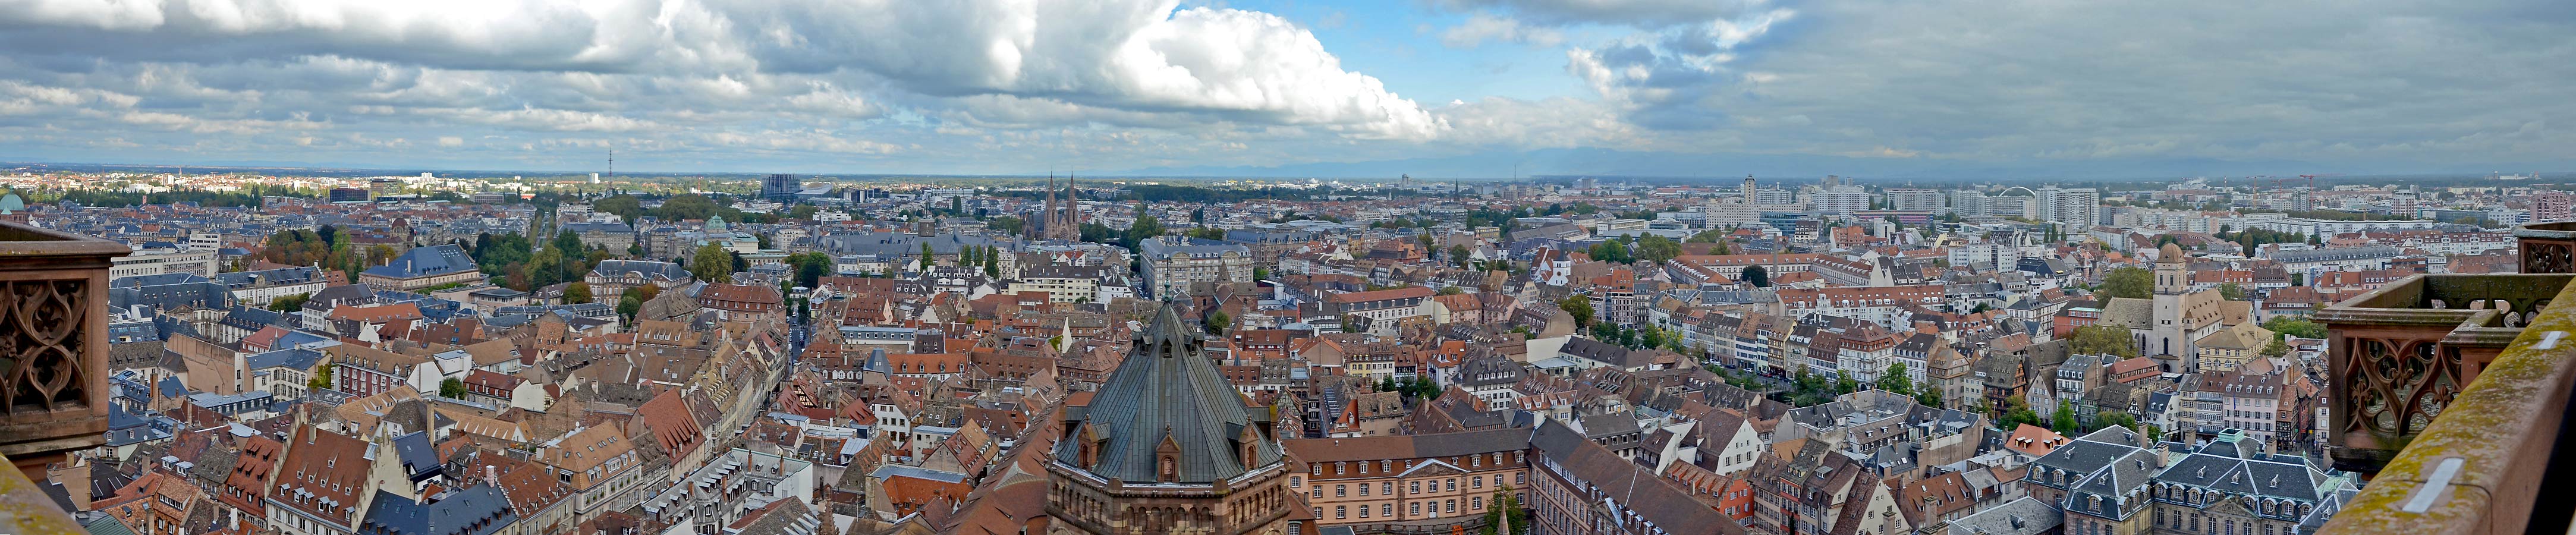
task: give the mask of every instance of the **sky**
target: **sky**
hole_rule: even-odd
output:
[[[1524,0],[1230,1],[1126,0],[583,0],[571,2],[319,0],[0,0],[0,161],[565,171],[618,171],[983,174],[1122,173],[1241,176],[1478,177],[1548,174],[1621,174],[1665,176],[2130,177],[2576,170],[2576,5],[2560,0],[2339,1],[2143,0]]]

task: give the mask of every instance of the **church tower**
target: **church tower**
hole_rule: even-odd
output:
[[[1053,519],[1049,533],[1091,535],[1217,535],[1290,533],[1291,524],[1312,521],[1306,501],[1285,485],[1288,467],[1273,428],[1275,420],[1270,408],[1251,404],[1224,380],[1203,352],[1203,340],[1165,303],[1148,329],[1138,336],[1123,362],[1103,381],[1086,406],[1068,406],[1064,412],[1066,436],[1055,442],[1047,468],[1052,486],[1046,511]]]
[[[1049,215],[1051,219],[1049,227],[1050,234],[1049,238],[1064,241],[1078,241],[1080,222],[1078,203],[1079,192],[1074,185],[1074,179],[1069,174],[1064,185],[1064,199],[1062,205],[1054,208]],[[1054,197],[1051,191],[1050,198]]]
[[[2187,256],[2178,245],[2168,243],[2159,249],[2154,269],[2153,308],[2153,333],[2147,341],[2144,355],[2173,355],[2175,360],[2187,362],[2192,360],[2182,321],[2184,295],[2190,292],[2190,279]]]
[[[1040,240],[1049,238],[1054,231],[1050,227],[1056,208],[1056,201],[1054,196],[1056,192],[1054,178],[1051,176],[1044,194],[1041,210],[1024,220],[1023,235],[1030,240]]]

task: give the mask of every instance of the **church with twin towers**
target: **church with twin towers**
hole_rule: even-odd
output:
[[[1079,190],[1074,187],[1072,178],[1068,176],[1060,187],[1052,176],[1043,197],[1043,207],[1038,215],[1029,219],[1024,231],[1030,240],[1042,240],[1078,241],[1080,237],[1079,225],[1083,222],[1078,206]],[[1057,198],[1060,191],[1063,195],[1062,199]]]

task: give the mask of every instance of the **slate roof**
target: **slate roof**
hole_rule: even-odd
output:
[[[358,532],[365,535],[488,535],[516,522],[517,518],[509,509],[509,503],[498,489],[490,485],[477,485],[426,505],[385,491],[378,491]]]
[[[1664,532],[1739,534],[1746,532],[1740,523],[1724,516],[1646,469],[1584,438],[1582,434],[1552,419],[1539,425],[1531,434],[1529,442],[1553,469],[1568,473],[1574,479],[1588,483],[1609,501],[1629,509]],[[1590,501],[1589,497],[1577,496],[1577,500]]]
[[[425,431],[415,431],[393,438],[393,445],[398,461],[411,473],[405,474],[417,481],[441,471],[441,462]]]
[[[213,281],[231,288],[248,288],[256,286],[275,286],[310,283],[324,280],[318,268],[307,266],[265,270],[218,273],[213,277]]]
[[[1158,481],[1155,453],[1167,438],[1179,447],[1178,483],[1205,483],[1230,478],[1281,459],[1282,451],[1275,440],[1265,436],[1256,443],[1250,467],[1237,456],[1236,440],[1254,421],[1243,398],[1220,375],[1212,362],[1201,353],[1202,341],[1180,318],[1173,305],[1165,304],[1157,314],[1153,323],[1136,341],[1128,356],[1098,388],[1093,404],[1082,411],[1074,437],[1057,443],[1055,458],[1080,461],[1083,444],[1089,440],[1101,441],[1096,465],[1083,468],[1100,477],[1138,482]]]
[[[2230,494],[2284,499],[2312,504],[2324,501],[2342,487],[2339,481],[2309,466],[2298,456],[2263,454],[2253,439],[2238,437],[2222,437],[2211,441],[2189,455],[2176,461],[2155,479],[2161,483],[2189,485]]]
[[[2055,532],[2063,521],[2063,514],[2058,508],[2041,500],[2025,496],[2006,503],[1950,522],[1950,533],[1961,535],[2034,535]]]
[[[392,259],[388,264],[369,268],[362,274],[401,279],[447,274],[478,269],[471,257],[460,247],[455,244],[442,244],[433,246],[412,248]]]
[[[2273,253],[2269,257],[2276,262],[2284,263],[2324,262],[2329,261],[2372,259],[2394,257],[2399,255],[2403,252],[2394,246],[2375,245],[2371,246],[2314,249],[2281,251]]]
[[[635,276],[666,280],[680,280],[690,278],[690,274],[678,263],[640,260],[605,260],[593,268],[594,273],[610,276]]]
[[[137,535],[134,531],[115,518],[107,516],[101,516],[100,518],[84,526],[84,530],[91,535]]]
[[[275,367],[283,367],[301,370],[311,370],[324,356],[319,352],[307,349],[292,348],[248,355],[243,357],[245,370],[257,370]]]
[[[1648,351],[1633,351],[1627,348],[1580,336],[1576,336],[1569,339],[1559,351],[1563,355],[1587,359],[1608,364],[1615,367],[1626,368],[1643,365],[1640,361]]]

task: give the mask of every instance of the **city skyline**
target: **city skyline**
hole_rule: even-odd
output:
[[[2316,173],[2516,173],[2576,168],[2558,148],[2576,145],[2576,105],[2557,97],[2571,79],[2568,13],[2543,2],[2478,2],[2317,10],[2291,6],[2183,5],[2063,7],[1973,3],[1566,2],[1461,0],[1370,4],[1140,2],[1026,5],[763,6],[674,3],[447,5],[45,2],[0,6],[14,24],[0,32],[0,160],[133,164],[602,170],[612,147],[625,170],[675,172],[1034,174],[1053,167],[1116,174],[1207,176],[1813,175],[1943,178],[2111,178]]]

